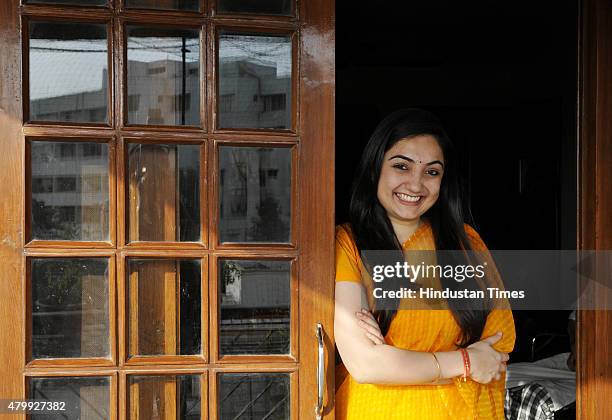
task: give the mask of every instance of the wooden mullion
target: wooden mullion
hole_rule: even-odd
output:
[[[163,363],[152,365],[142,365],[126,366],[120,369],[120,372],[130,375],[178,375],[201,374],[207,371],[209,365],[205,364],[175,365]]]
[[[204,22],[206,19],[201,13],[192,11],[165,9],[125,9],[119,13],[120,16],[127,19],[142,20],[149,20],[163,23],[166,22],[171,23],[179,21],[193,22],[197,21]]]
[[[69,248],[63,247],[65,248],[27,248],[23,250],[23,256],[30,258],[35,257],[50,258],[54,257],[75,258],[75,257],[82,258],[107,257],[112,257],[115,253],[115,249],[80,249],[75,247]]]
[[[209,125],[207,105],[209,97],[207,77],[208,49],[207,50],[208,42],[208,22],[206,22],[200,27],[199,46],[199,70],[198,68],[200,94],[199,95],[199,104],[200,125],[203,131],[207,133]]]
[[[77,142],[79,138],[108,138],[114,136],[115,130],[109,127],[99,126],[86,127],[80,126],[65,126],[36,123],[26,123],[23,128],[23,133],[26,138],[32,137],[51,137],[73,139]]]
[[[208,409],[206,414],[208,414],[207,418],[210,420],[217,420],[219,417],[218,393],[217,374],[214,369],[209,369],[208,374],[208,382],[207,386],[208,400]]]
[[[263,34],[282,34],[288,32],[296,31],[300,24],[294,19],[288,19],[281,17],[276,17],[257,15],[258,17],[242,15],[223,15],[212,18],[209,21],[219,28],[223,29],[236,30],[249,33],[252,31],[260,32]]]
[[[179,329],[180,309],[178,299],[178,295],[180,276],[180,262],[176,260],[174,261],[168,261],[168,268],[174,266],[174,272],[170,271],[165,271],[164,276],[164,298],[162,304],[164,308],[164,355],[179,355]]]
[[[25,4],[21,6],[21,12],[23,16],[34,16],[38,18],[47,18],[62,19],[68,21],[76,20],[81,21],[84,19],[87,21],[95,21],[108,20],[113,16],[113,12],[106,8],[98,6],[82,7],[71,5],[57,5],[35,4]]]
[[[210,251],[211,259],[213,255],[217,258],[232,259],[232,258],[239,259],[267,259],[284,260],[296,258],[299,254],[298,250],[283,248],[270,247],[265,249],[251,249],[247,248],[237,249],[219,249],[214,251]]]
[[[209,323],[210,317],[210,304],[209,291],[211,283],[211,277],[209,276],[210,270],[210,262],[208,254],[201,259],[200,275],[201,293],[200,299],[201,305],[201,331],[200,329],[201,336],[200,340],[201,344],[201,353],[204,363],[208,363],[210,360],[210,346],[211,328]]]
[[[208,158],[209,154],[208,151],[210,142],[206,141],[201,145],[199,152],[200,163],[199,182],[199,201],[200,233],[200,241],[205,248],[208,248],[210,243],[209,234],[210,230],[208,225],[209,215],[209,196],[208,192],[209,176],[209,165]]]
[[[167,378],[166,382],[163,383],[162,387],[164,391],[163,395],[164,403],[164,413],[163,420],[174,420],[180,418],[177,414],[178,414],[179,408],[177,404],[177,399],[179,395],[178,388],[179,388],[178,384],[179,382],[177,376],[175,376],[171,379]]]
[[[200,405],[201,409],[200,411],[201,419],[208,419],[209,405],[209,383],[210,381],[209,376],[209,371],[207,371],[202,374],[200,382]]]
[[[117,137],[116,158],[116,184],[115,188],[116,194],[116,202],[117,206],[116,211],[116,245],[119,250],[123,249],[127,241],[128,233],[127,231],[129,222],[126,201],[126,195],[129,190],[126,171],[127,169],[127,156],[125,140],[121,137]]]
[[[128,296],[126,312],[128,315],[129,322],[126,335],[128,348],[128,352],[126,355],[126,359],[139,354],[139,340],[138,335],[139,327],[139,289],[138,285],[139,281],[139,274],[135,269],[134,272],[125,272],[125,276],[129,279],[127,296]],[[129,266],[129,262],[126,261],[125,266],[127,270]]]
[[[214,141],[209,137],[206,143],[206,153],[207,157],[205,170],[207,183],[206,187],[207,197],[206,203],[207,213],[208,249],[216,249],[218,234],[218,227],[216,221],[217,207],[216,186],[218,182],[217,175],[218,159],[217,148]],[[209,133],[214,129],[216,118],[216,64],[216,42],[214,26],[209,24],[206,28],[207,32],[207,49],[206,62],[207,76],[205,79],[206,92],[208,100],[206,110],[206,121]]]
[[[214,139],[220,142],[232,142],[238,144],[246,144],[253,143],[251,144],[263,143],[273,145],[277,144],[281,145],[286,144],[299,144],[299,137],[295,134],[280,131],[276,132],[261,130],[260,132],[252,131],[229,132],[225,131],[219,131],[214,134]]]
[[[127,0],[114,0],[116,9],[119,13],[126,10],[132,10],[139,11],[147,10],[145,9],[131,9],[127,7]],[[194,13],[203,14],[208,14],[207,0],[198,0],[199,4],[200,4],[200,8],[199,12],[183,12],[185,13],[196,14]],[[164,12],[167,10],[158,10],[159,11]],[[214,0],[209,0],[212,1]]]
[[[120,13],[119,17],[123,25],[149,26],[188,29],[199,29],[206,23],[207,19],[187,12],[180,12],[164,10],[148,11],[135,11],[131,10]]]
[[[155,250],[164,251],[183,250],[196,251],[200,250],[204,252],[206,248],[201,242],[176,242],[154,241],[132,241],[126,245],[124,249],[141,251],[157,251]]]

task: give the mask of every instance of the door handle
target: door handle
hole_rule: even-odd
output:
[[[325,373],[324,369],[325,365],[325,358],[323,332],[323,328],[321,323],[316,323],[316,333],[318,344],[318,352],[317,375],[317,387],[318,395],[317,404],[315,408],[315,412],[316,420],[322,420],[323,408],[324,389]]]

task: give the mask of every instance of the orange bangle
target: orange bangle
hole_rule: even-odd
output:
[[[459,350],[462,356],[464,367],[464,373],[461,379],[465,382],[469,376],[471,368],[471,365],[469,355],[466,349],[463,348],[459,349]]]

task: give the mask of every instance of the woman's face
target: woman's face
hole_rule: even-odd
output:
[[[443,153],[436,139],[430,135],[421,135],[397,141],[385,154],[377,189],[377,198],[386,211],[388,216],[392,221],[401,222],[418,220],[426,211],[432,207],[438,198],[444,169],[444,162]]]

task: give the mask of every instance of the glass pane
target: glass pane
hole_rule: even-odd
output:
[[[126,0],[126,6],[130,8],[161,9],[179,10],[192,11],[199,11],[199,0]]]
[[[219,234],[220,242],[288,242],[290,238],[291,202],[291,150],[287,148],[227,147],[219,147]]]
[[[221,355],[246,354],[288,354],[290,350],[290,261],[252,260],[221,260],[219,264],[220,318],[219,335],[220,351]]]
[[[110,419],[110,379],[106,377],[30,377],[29,382],[29,398],[40,401],[57,402],[64,402],[64,411],[57,411],[50,413],[37,413],[29,415],[28,418],[34,420],[78,419]]]
[[[257,128],[286,129],[291,128],[291,93],[292,53],[291,37],[287,36],[267,36],[224,33],[219,37],[218,68],[219,77],[218,88],[218,123],[220,128]]]
[[[132,144],[128,145],[128,173],[129,237],[130,241],[200,241],[200,149],[198,145],[156,144]]]
[[[31,213],[32,239],[47,240],[64,240],[103,241],[109,239],[109,149],[107,143],[38,141],[31,141],[30,146],[31,170]]]
[[[128,97],[126,106],[128,113],[128,123],[133,124],[166,125],[187,125],[196,126],[200,124],[199,55],[200,57],[199,31],[191,30],[128,26],[127,55],[128,59],[127,70]]]
[[[270,373],[262,374],[219,374],[219,415],[222,420],[228,419],[255,420],[265,419],[270,420],[290,420],[290,381],[289,374],[274,374]]]
[[[31,263],[32,348],[32,359],[51,358],[75,358],[108,357],[110,353],[109,344],[109,263],[107,258],[32,258]]]
[[[141,419],[145,420],[158,419],[200,420],[201,405],[200,394],[200,375],[152,376],[147,375],[137,376],[129,375],[128,380],[128,418],[132,420]]]
[[[29,92],[30,98],[29,119],[35,121],[78,122],[104,123],[108,121],[108,58],[107,33],[105,24],[44,22],[31,22],[29,36]]]
[[[126,295],[128,311],[128,335],[129,355],[192,355],[201,353],[201,272],[199,260],[137,259],[131,257],[128,261],[128,289]]]
[[[294,0],[218,0],[218,11],[221,13],[243,13],[254,14],[277,15],[291,15],[293,11],[293,7]]]

